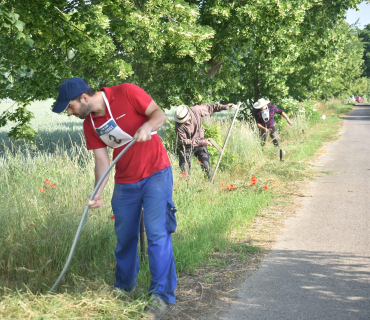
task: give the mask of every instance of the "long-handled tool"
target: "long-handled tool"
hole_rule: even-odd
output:
[[[278,138],[284,133],[292,127],[290,126],[287,128],[282,132],[271,140],[269,141],[270,143],[271,142]],[[266,145],[268,143],[268,141],[267,140]]]
[[[211,138],[208,138],[208,140],[220,153],[222,152],[222,148]]]
[[[91,200],[88,203],[84,211],[77,230],[70,252],[66,262],[62,271],[60,275],[52,287],[48,292],[53,292],[58,286],[62,280],[70,264],[74,254],[79,238],[87,216],[88,211],[90,208],[90,206],[94,204],[93,200],[99,188],[110,171],[117,162],[128,149],[136,142],[136,138],[134,138],[119,154],[111,163],[98,182],[95,187],[95,188],[90,197]]]
[[[225,139],[225,141],[221,152],[212,177],[211,182],[214,183],[216,173],[220,163],[221,159],[226,148],[226,145],[229,137],[231,133],[232,128],[236,119],[236,117],[238,113],[241,103],[242,102],[238,102],[235,113],[227,135]]]

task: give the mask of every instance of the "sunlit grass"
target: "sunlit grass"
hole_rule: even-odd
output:
[[[115,264],[114,251],[116,241],[111,217],[110,199],[113,188],[112,176],[104,192],[104,206],[97,210],[90,210],[76,252],[66,276],[58,290],[58,296],[44,295],[57,278],[64,264],[85,205],[83,200],[92,193],[94,181],[93,167],[94,163],[92,152],[86,152],[81,120],[63,116],[57,116],[47,121],[47,115],[52,113],[43,105],[34,107],[36,118],[41,121],[37,126],[40,134],[35,144],[13,143],[5,137],[6,128],[0,131],[3,140],[0,144],[0,216],[2,223],[0,227],[0,287],[3,295],[0,299],[0,318],[7,319],[9,309],[20,318],[31,319],[42,315],[49,316],[53,311],[55,320],[83,316],[83,309],[91,318],[112,319],[117,312],[130,319],[139,318],[149,297],[146,293],[150,280],[147,259],[142,262],[136,291],[118,299],[112,291]],[[237,250],[231,234],[241,226],[249,223],[262,209],[284,193],[284,184],[309,177],[306,163],[324,142],[333,139],[338,127],[338,114],[343,106],[339,103],[320,104],[319,112],[330,115],[326,119],[315,123],[304,117],[292,117],[294,126],[280,136],[281,147],[286,151],[284,161],[280,161],[275,147],[271,143],[261,148],[256,125],[237,121],[228,144],[228,151],[236,156],[230,169],[218,170],[214,186],[206,180],[200,166],[193,160],[191,176],[183,177],[178,167],[177,158],[170,154],[174,176],[174,201],[178,210],[177,215],[178,227],[173,236],[174,248],[177,269],[180,275],[194,270],[212,260],[213,253],[229,249]],[[213,117],[212,124],[217,123],[221,126],[224,138],[229,129],[231,112],[228,117]],[[62,309],[71,307],[69,315],[63,315]],[[250,180],[252,176],[257,177],[257,183],[254,187]],[[90,284],[104,283],[92,290]],[[286,128],[282,122],[279,131],[283,132]],[[80,304],[87,309],[74,307]],[[232,184],[235,188],[226,188]]]

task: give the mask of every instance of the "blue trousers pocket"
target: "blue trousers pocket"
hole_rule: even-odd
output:
[[[167,204],[166,217],[166,228],[169,233],[173,233],[176,229],[177,225],[175,214],[177,211],[174,204],[172,200],[169,200]]]

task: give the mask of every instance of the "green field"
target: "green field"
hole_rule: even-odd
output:
[[[1,128],[0,135],[0,218],[2,222],[0,229],[0,291],[0,319],[70,319],[74,317],[101,319],[113,319],[118,312],[121,319],[139,319],[149,298],[146,293],[150,280],[150,276],[146,259],[142,262],[136,290],[130,294],[117,296],[112,290],[115,263],[114,250],[116,242],[111,217],[110,199],[113,187],[112,176],[103,194],[104,206],[96,210],[90,210],[72,263],[56,295],[46,294],[58,276],[65,262],[84,208],[84,199],[92,193],[94,181],[94,165],[92,152],[86,152],[81,119],[55,114],[50,111],[51,101],[33,103],[30,108],[35,114],[32,124],[39,134],[34,143],[14,142],[7,139],[5,134],[9,127]],[[338,113],[347,110],[341,102],[330,101],[315,105],[320,107],[311,117],[292,115],[294,126],[281,137],[282,148],[287,152],[283,162],[277,157],[277,149],[270,144],[265,148],[261,148],[255,125],[242,122],[236,123],[228,144],[228,150],[214,185],[207,182],[199,166],[193,161],[191,176],[182,177],[175,157],[168,147],[174,175],[174,201],[177,208],[178,228],[173,236],[175,258],[179,276],[215,260],[214,253],[227,250],[238,240],[231,236],[235,231],[251,222],[261,209],[269,205],[279,197],[284,196],[285,185],[296,180],[307,179],[310,175],[306,164],[323,142],[333,139],[340,123]],[[229,128],[233,111],[210,118],[212,126],[218,126],[223,140]],[[170,146],[172,142],[166,140],[166,127],[159,132],[165,145]],[[214,164],[217,159],[217,151],[210,149]],[[11,105],[3,102],[0,106],[1,112]],[[253,175],[258,179],[254,187],[250,180]],[[328,115],[326,120],[321,119],[322,112]],[[230,183],[236,187],[229,190]],[[285,128],[282,121],[280,131]],[[171,112],[167,113],[172,122]]]

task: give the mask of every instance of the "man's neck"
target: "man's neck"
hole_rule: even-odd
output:
[[[99,91],[97,91],[94,96],[93,103],[93,114],[96,116],[104,116],[105,114],[105,102],[102,93]]]

